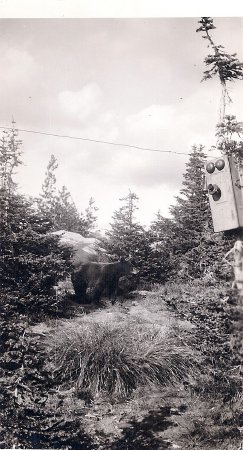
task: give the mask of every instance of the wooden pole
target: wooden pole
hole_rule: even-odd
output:
[[[232,331],[231,344],[233,351],[235,355],[239,360],[242,364],[243,358],[243,241],[237,240],[234,245],[232,249],[225,255],[225,261],[233,267],[234,275],[234,280],[231,288],[236,289],[236,290],[232,307]],[[233,255],[233,262],[231,263],[226,259],[229,255]]]
[[[239,240],[237,240],[234,245],[232,249],[227,252],[224,258],[227,263],[233,267],[234,275],[234,279],[233,283],[232,288],[236,288],[238,289],[238,293],[240,298],[243,297],[243,241]],[[227,259],[227,257],[232,254],[233,256],[233,263],[230,263]]]

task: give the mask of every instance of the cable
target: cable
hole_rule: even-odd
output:
[[[143,151],[147,151],[165,153],[170,153],[180,155],[184,155],[188,156],[188,153],[172,151],[173,150],[165,150],[153,148],[140,147],[140,146],[133,145],[121,143],[117,143],[109,141],[105,141],[96,139],[85,138],[76,136],[64,135],[50,133],[46,132],[30,130],[17,128],[14,128],[16,130],[16,131],[43,135],[57,137],[66,138],[85,141],[98,143],[116,146],[120,146]],[[6,127],[0,126],[0,129],[12,130],[13,129],[12,127]]]

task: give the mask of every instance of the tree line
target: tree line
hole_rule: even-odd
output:
[[[108,261],[114,261],[122,257],[129,258],[139,273],[140,280],[159,283],[177,277],[185,280],[196,277],[209,276],[216,277],[222,275],[222,268],[219,263],[219,255],[226,251],[230,237],[225,233],[214,234],[213,229],[207,193],[204,184],[204,167],[206,156],[202,145],[192,147],[183,177],[182,187],[179,194],[175,199],[175,204],[170,207],[170,217],[165,217],[158,211],[150,226],[146,228],[136,220],[136,213],[139,203],[139,199],[135,192],[129,191],[120,201],[122,206],[112,214],[110,226],[103,237],[98,233],[97,218],[98,209],[92,196],[85,211],[79,212],[66,185],[58,190],[57,186],[56,171],[58,164],[57,159],[52,154],[47,167],[41,193],[38,197],[27,197],[18,193],[17,185],[14,181],[14,174],[22,163],[21,156],[21,143],[13,123],[12,130],[3,132],[0,148],[0,172],[1,180],[0,201],[2,206],[0,219],[1,233],[1,255],[7,265],[5,260],[12,261],[16,265],[16,256],[14,252],[18,245],[18,256],[20,257],[22,244],[24,253],[28,247],[27,239],[38,241],[37,232],[43,240],[52,231],[64,230],[79,233],[83,236],[99,236],[99,243],[98,252],[101,259]],[[229,131],[225,129],[224,134],[232,133],[232,125]],[[236,122],[227,117],[227,123]],[[29,254],[29,267],[32,258]],[[6,248],[2,245],[6,241]]]

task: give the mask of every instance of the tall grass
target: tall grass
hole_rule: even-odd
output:
[[[70,322],[65,325],[54,334],[48,338],[48,344],[50,351],[49,363],[52,367],[57,380],[74,384],[79,388],[88,389],[93,395],[103,392],[110,395],[125,397],[138,387],[145,385],[159,385],[172,384],[185,378],[190,374],[196,373],[195,357],[193,358],[189,349],[178,345],[176,339],[161,331],[161,327],[152,325],[137,323],[134,320],[130,322],[113,323],[109,322],[98,323],[83,320],[82,323],[72,325]]]

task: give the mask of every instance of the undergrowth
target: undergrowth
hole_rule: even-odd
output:
[[[16,380],[17,398],[9,391],[8,410],[12,416],[8,420],[13,429],[8,428],[9,437],[6,441],[14,445],[13,435],[17,437],[17,442],[27,448],[112,449],[140,450],[144,448],[169,448],[176,444],[180,449],[219,450],[240,450],[242,422],[242,376],[239,362],[232,351],[230,344],[231,333],[230,296],[228,289],[198,281],[189,283],[165,285],[147,293],[137,294],[136,299],[110,308],[105,308],[65,320],[53,320],[40,325],[38,338],[38,328],[30,327],[23,337],[28,359],[23,363],[26,371],[22,372],[22,358],[18,364],[18,374],[23,378]],[[31,360],[37,358],[30,378]],[[107,431],[108,417],[112,425]],[[29,346],[33,347],[33,356]],[[151,398],[152,391],[155,397]]]
[[[106,322],[102,323],[91,322],[84,319],[78,326],[74,327],[72,323],[67,323],[58,330],[53,336],[48,338],[50,356],[48,365],[53,369],[55,378],[63,382],[75,383],[78,389],[86,389],[94,395],[98,393],[104,393],[121,397],[126,397],[138,387],[148,385],[164,385],[174,383],[186,378],[191,374],[196,375],[198,370],[195,356],[189,348],[183,346],[174,337],[161,332],[161,327],[150,324],[142,324],[136,321],[119,323]]]
[[[181,319],[190,321],[195,326],[193,334],[189,338],[189,344],[193,342],[194,348],[200,350],[202,358],[202,369],[199,383],[195,386],[191,387],[192,395],[185,418],[180,421],[181,438],[188,449],[195,448],[205,449],[230,450],[238,449],[241,441],[241,429],[243,421],[242,412],[242,376],[241,365],[237,354],[233,351],[231,343],[232,337],[232,313],[231,306],[234,295],[228,287],[207,283],[203,280],[193,280],[192,282],[177,285],[173,284],[168,284],[159,290],[162,301]]]

